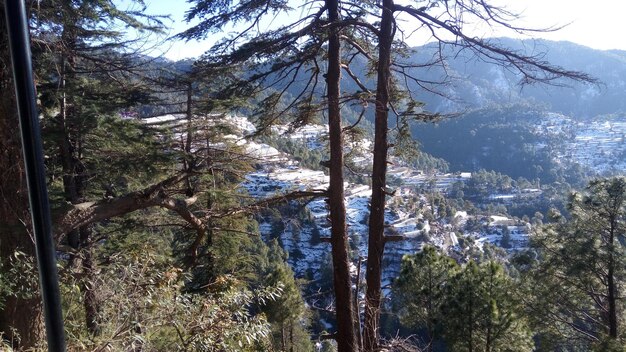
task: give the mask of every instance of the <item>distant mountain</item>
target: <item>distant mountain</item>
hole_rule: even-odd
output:
[[[530,180],[539,179],[543,182],[551,183],[556,181],[579,182],[584,176],[581,170],[573,169],[571,164],[558,157],[563,154],[565,145],[575,139],[575,129],[573,121],[565,121],[564,116],[537,110],[525,104],[497,108],[478,109],[456,118],[445,119],[437,123],[421,123],[413,126],[413,135],[419,142],[423,151],[447,161],[452,171],[476,171],[480,169],[493,170],[510,176],[514,178],[523,177]],[[552,131],[550,126],[543,128],[547,121],[563,121],[563,125],[570,123],[572,127]]]
[[[610,159],[606,156],[583,153],[586,132],[584,127],[592,121],[601,125],[604,120],[612,120],[626,114],[626,52],[617,50],[607,51],[596,50],[568,42],[557,42],[544,40],[524,41],[502,38],[497,40],[500,45],[531,55],[537,55],[540,59],[568,70],[581,71],[597,79],[600,83],[592,84],[563,80],[555,83],[566,85],[562,87],[543,85],[519,86],[520,75],[499,66],[479,60],[473,53],[455,50],[451,47],[443,47],[444,65],[417,70],[417,76],[426,80],[440,80],[447,76],[449,84],[435,88],[445,96],[433,94],[413,85],[413,89],[418,99],[426,103],[426,110],[445,113],[462,112],[459,117],[447,119],[436,124],[419,124],[413,127],[414,136],[421,144],[425,152],[448,161],[452,171],[465,170],[475,171],[481,168],[498,171],[516,178],[521,176],[530,179],[538,178],[545,182],[566,181],[572,183],[582,182],[586,174],[607,173],[607,167],[601,167],[597,164]],[[427,62],[437,51],[437,47],[431,44],[415,49],[415,53],[407,61],[413,63]],[[567,128],[555,133],[549,128],[537,128],[546,122],[551,126],[551,121],[561,121]],[[622,140],[620,136],[617,157],[612,163],[617,162],[622,149]],[[620,129],[622,125],[618,123],[613,128]],[[623,172],[621,165],[616,171]],[[588,167],[584,171],[579,166]],[[586,157],[574,157],[579,154]],[[621,131],[614,131],[621,136]]]
[[[626,51],[612,50],[607,51],[597,50],[569,42],[541,40],[520,40],[505,38],[491,39],[501,46],[569,70],[583,72],[597,79],[598,84],[562,80],[555,82],[558,86],[540,84],[520,86],[521,75],[513,70],[484,61],[468,50],[461,50],[449,45],[441,47],[441,63],[412,69],[411,75],[422,80],[432,82],[447,81],[444,85],[434,84],[429,86],[432,92],[412,82],[409,87],[417,100],[424,102],[427,111],[446,113],[463,113],[460,116],[437,124],[421,124],[413,127],[413,132],[427,153],[446,160],[453,171],[486,169],[498,171],[514,177],[538,178],[545,182],[580,180],[581,171],[572,167],[563,156],[565,143],[574,143],[575,132],[556,136],[534,128],[541,121],[547,121],[557,114],[571,119],[571,123],[579,123],[601,115],[626,115]],[[414,49],[408,57],[397,59],[407,64],[419,66],[439,57],[439,45],[428,44]],[[375,88],[375,78],[366,62],[355,60],[352,67],[354,74],[371,89]],[[304,76],[289,81],[293,83],[287,91],[292,97],[298,95],[309,80]],[[348,75],[344,73],[341,84],[343,91],[352,92],[360,90]],[[348,121],[355,120],[359,113],[346,106],[343,115]],[[177,63],[176,68],[182,71],[188,70],[190,61]],[[373,113],[370,107],[365,118],[371,121]],[[320,85],[318,94],[324,96],[324,86]],[[284,87],[278,85],[272,88],[280,90]]]
[[[591,117],[603,114],[626,112],[626,51],[614,50],[597,50],[569,42],[538,39],[521,40],[508,38],[494,38],[492,42],[568,70],[584,72],[597,79],[600,83],[592,84],[564,80],[557,82],[565,87],[550,86],[543,84],[520,86],[520,77],[517,72],[482,60],[469,50],[460,50],[450,45],[443,45],[442,50],[442,63],[412,70],[412,75],[426,81],[437,82],[446,80],[449,84],[430,86],[441,95],[429,92],[416,84],[410,84],[410,88],[419,101],[425,102],[428,110],[434,112],[458,112],[497,105],[507,105],[523,103],[531,104],[534,108],[579,117]],[[409,57],[396,60],[409,64],[426,64],[437,56],[439,46],[433,43],[413,48],[413,52]],[[366,85],[373,89],[375,78],[366,62],[357,58],[353,62],[352,70]],[[165,65],[180,71],[188,71],[192,64],[192,60],[183,60],[175,63],[163,60],[154,64]],[[291,88],[286,91],[295,97],[308,81],[301,69],[301,77],[296,77]],[[360,89],[345,73],[342,80],[342,89],[349,93]],[[319,93],[324,95],[324,86],[319,86]],[[274,88],[279,90],[283,88],[279,85]]]
[[[563,41],[558,42],[545,40],[517,40],[505,38],[493,39],[502,46],[539,58],[564,69],[584,72],[599,80],[597,85],[564,80],[556,82],[568,86],[564,87],[547,86],[543,84],[520,86],[520,75],[502,67],[480,60],[470,51],[461,51],[449,46],[443,48],[444,65],[416,70],[418,77],[427,80],[440,80],[447,76],[451,84],[438,88],[447,98],[426,92],[415,85],[412,88],[430,111],[441,112],[451,112],[500,105],[527,103],[535,107],[576,117],[591,117],[602,114],[626,112],[626,52],[617,50],[603,51]],[[406,61],[412,63],[425,63],[436,54],[438,48],[433,44],[415,48],[415,53]]]

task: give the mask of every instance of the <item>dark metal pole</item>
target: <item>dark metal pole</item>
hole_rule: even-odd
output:
[[[32,63],[28,27],[27,23],[25,5],[23,0],[5,0],[5,8],[17,101],[27,182],[39,273],[49,351],[60,352],[65,351],[65,345],[62,312],[56,265],[56,256],[55,247],[51,233],[51,221],[43,158],[42,146],[32,69]]]

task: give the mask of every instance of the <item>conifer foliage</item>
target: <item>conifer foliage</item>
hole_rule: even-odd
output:
[[[258,231],[249,214],[249,200],[236,188],[252,160],[234,143],[223,140],[229,129],[216,123],[220,115],[203,113],[194,99],[186,100],[188,115],[182,133],[178,126],[148,125],[135,118],[139,109],[163,96],[171,77],[158,72],[145,72],[152,60],[130,49],[137,48],[122,30],[159,31],[159,18],[143,16],[142,11],[122,11],[109,1],[57,1],[31,4],[35,66],[53,209],[54,230],[58,248],[68,344],[73,350],[267,350],[280,343],[271,342],[275,325],[282,324],[290,342],[302,337],[306,322],[300,294],[281,255],[271,254],[257,235]],[[5,348],[23,350],[44,347],[43,327],[32,262],[33,250],[27,230],[28,220],[18,138],[14,135],[16,121],[6,44],[0,48],[2,63],[2,134],[3,152],[1,161],[3,194],[0,219],[2,239],[2,311],[0,327]],[[191,86],[208,94],[211,81]],[[288,314],[280,319],[263,312],[269,302],[273,302],[272,315]],[[272,264],[262,267],[270,256]],[[274,278],[266,283],[261,277]]]
[[[515,351],[531,351],[533,347],[532,334],[519,297],[517,297],[517,283],[509,277],[500,264],[493,262],[477,263],[472,261],[461,267],[453,260],[440,254],[433,247],[426,247],[423,252],[403,258],[402,270],[394,285],[394,301],[403,325],[409,327],[414,331],[424,333],[422,340],[425,349],[429,351],[438,350],[443,345],[456,351],[508,351],[511,346],[515,346]]]
[[[624,263],[626,259],[623,246],[626,221],[626,181],[623,177],[593,180],[583,192],[570,195],[569,208],[571,219],[567,219],[554,211],[552,215],[552,223],[545,226],[536,234],[535,242],[543,257],[532,272],[533,282],[540,293],[535,308],[541,318],[556,322],[552,327],[545,326],[546,336],[567,336],[574,338],[587,348],[595,345],[599,350],[623,340],[623,311]]]

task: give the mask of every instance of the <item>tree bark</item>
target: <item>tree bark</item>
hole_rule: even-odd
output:
[[[78,228],[114,217],[124,215],[140,209],[157,206],[163,207],[174,211],[190,224],[195,229],[201,234],[206,229],[202,221],[193,214],[188,207],[197,199],[195,198],[185,200],[170,198],[165,195],[165,188],[181,181],[187,176],[184,175],[177,175],[142,190],[131,192],[125,195],[111,199],[94,202],[88,202],[72,205],[68,208],[54,210],[57,214],[54,218],[55,229],[54,236],[57,242],[58,242],[69,232]]]
[[[468,291],[469,295],[468,309],[469,307],[468,316],[468,352],[473,352],[474,348],[473,347],[473,332],[474,328],[473,305],[473,299],[475,284],[473,281],[470,286]]]
[[[62,56],[62,68],[60,77],[61,97],[60,111],[56,118],[59,130],[57,143],[61,162],[63,169],[63,184],[65,200],[72,204],[79,204],[85,202],[86,170],[81,157],[82,153],[79,147],[83,138],[73,127],[76,120],[76,109],[72,95],[68,93],[67,82],[76,80],[74,52],[77,40],[75,30],[70,26],[66,26],[63,31],[62,37],[67,49]],[[90,334],[97,336],[101,332],[99,317],[100,306],[96,292],[94,274],[96,269],[92,257],[92,248],[88,245],[92,232],[91,228],[87,225],[70,231],[67,235],[67,242],[74,250],[74,254],[70,254],[69,265],[80,265],[82,273],[80,275],[80,289],[83,296],[83,304],[85,312],[86,326]],[[76,258],[81,258],[77,263]]]
[[[433,344],[435,339],[434,334],[434,308],[433,301],[435,293],[435,284],[433,281],[433,271],[432,264],[429,263],[427,268],[428,272],[428,291],[427,314],[427,322],[428,340],[429,342],[427,348],[428,352],[433,352],[434,348]]]
[[[610,220],[611,222],[609,234],[609,257],[607,277],[608,292],[609,316],[609,337],[616,340],[618,337],[618,322],[616,302],[617,298],[616,292],[615,275],[615,262],[614,258],[615,248],[615,235],[617,227],[616,215],[612,215]]]
[[[19,134],[18,121],[11,70],[11,64],[8,49],[8,39],[4,30],[0,34],[0,93],[0,151],[0,259],[2,263],[2,270],[5,274],[10,264],[7,259],[18,250],[35,259],[34,241],[29,234],[30,224],[26,183]],[[17,296],[2,297],[4,301],[4,306],[0,312],[0,332],[4,333],[4,338],[12,342],[16,348],[25,349],[33,348],[45,341],[45,331],[43,320],[41,301],[38,291],[38,285],[34,285],[34,293],[24,296],[22,292],[17,292]],[[0,0],[0,29],[6,29],[4,5]],[[36,270],[23,273],[24,282],[27,276],[30,282],[38,282]]]
[[[353,308],[351,282],[349,268],[348,243],[346,221],[346,211],[344,194],[343,155],[343,141],[339,100],[340,96],[340,72],[341,68],[340,49],[340,30],[335,26],[329,26],[328,65],[327,79],[330,156],[329,207],[331,226],[331,245],[333,268],[333,279],[336,304],[337,332],[336,338],[339,352],[351,352],[357,349]],[[329,21],[336,24],[339,20],[338,0],[326,0]]]
[[[281,324],[281,351],[286,351],[286,339],[285,328],[284,324],[285,323]]]
[[[374,155],[372,175],[372,192],[369,225],[368,256],[366,274],[367,286],[365,308],[365,317],[363,335],[364,350],[373,352],[379,350],[379,327],[381,296],[382,260],[385,242],[384,233],[385,194],[387,165],[388,140],[387,136],[388,128],[388,115],[391,55],[391,46],[393,39],[393,12],[394,4],[393,0],[383,0],[381,27],[379,37],[379,53],[377,69],[377,88],[376,97]]]
[[[91,230],[86,226],[79,229],[81,244],[80,246],[82,273],[80,289],[83,294],[83,304],[85,312],[86,326],[90,334],[97,337],[101,332],[100,309],[100,301],[98,298],[96,284],[96,270],[95,263],[93,259],[93,249],[90,242]]]
[[[290,346],[289,350],[290,352],[294,352],[294,331],[293,322],[291,322],[290,325]]]

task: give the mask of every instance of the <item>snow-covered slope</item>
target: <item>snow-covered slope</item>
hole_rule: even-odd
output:
[[[520,249],[526,245],[530,226],[517,220],[494,216],[490,217],[469,215],[465,212],[458,212],[449,224],[441,217],[426,219],[423,215],[424,211],[436,215],[440,211],[429,202],[420,190],[425,188],[445,193],[455,182],[468,182],[471,173],[441,174],[428,174],[405,165],[395,159],[389,170],[390,179],[401,179],[401,183],[387,199],[386,222],[387,235],[401,235],[404,239],[400,241],[388,242],[385,248],[383,284],[388,284],[399,272],[402,255],[415,253],[427,244],[436,246],[450,253],[463,253],[460,239],[464,236],[474,241],[463,241],[463,245],[482,249],[485,243],[500,245],[506,231],[510,250]],[[231,126],[231,134],[224,136],[242,147],[256,163],[258,169],[247,174],[241,187],[248,195],[260,200],[294,191],[317,190],[327,190],[329,179],[323,170],[312,170],[301,167],[294,157],[271,146],[245,138],[254,132],[254,127],[245,117],[219,115],[219,123]],[[329,258],[330,244],[325,239],[331,235],[326,200],[318,197],[305,203],[303,212],[295,211],[283,212],[279,217],[259,216],[259,229],[264,239],[277,238],[282,246],[290,255],[288,260],[297,276],[319,279]],[[354,274],[356,275],[358,262],[364,263],[367,256],[368,221],[371,190],[368,185],[345,182],[345,188],[348,230]],[[326,131],[325,126],[315,125],[288,132],[284,137],[304,143],[310,148],[323,148]],[[166,115],[149,119],[145,123],[169,127],[180,137],[185,134],[187,123],[184,115]],[[371,142],[366,140],[348,147],[361,149],[357,155],[365,162],[369,162],[368,155]],[[215,115],[198,120],[206,129],[216,122]],[[292,208],[302,207],[301,203],[292,202]],[[482,225],[468,229],[469,222]],[[284,133],[286,129],[279,129],[275,132]]]

